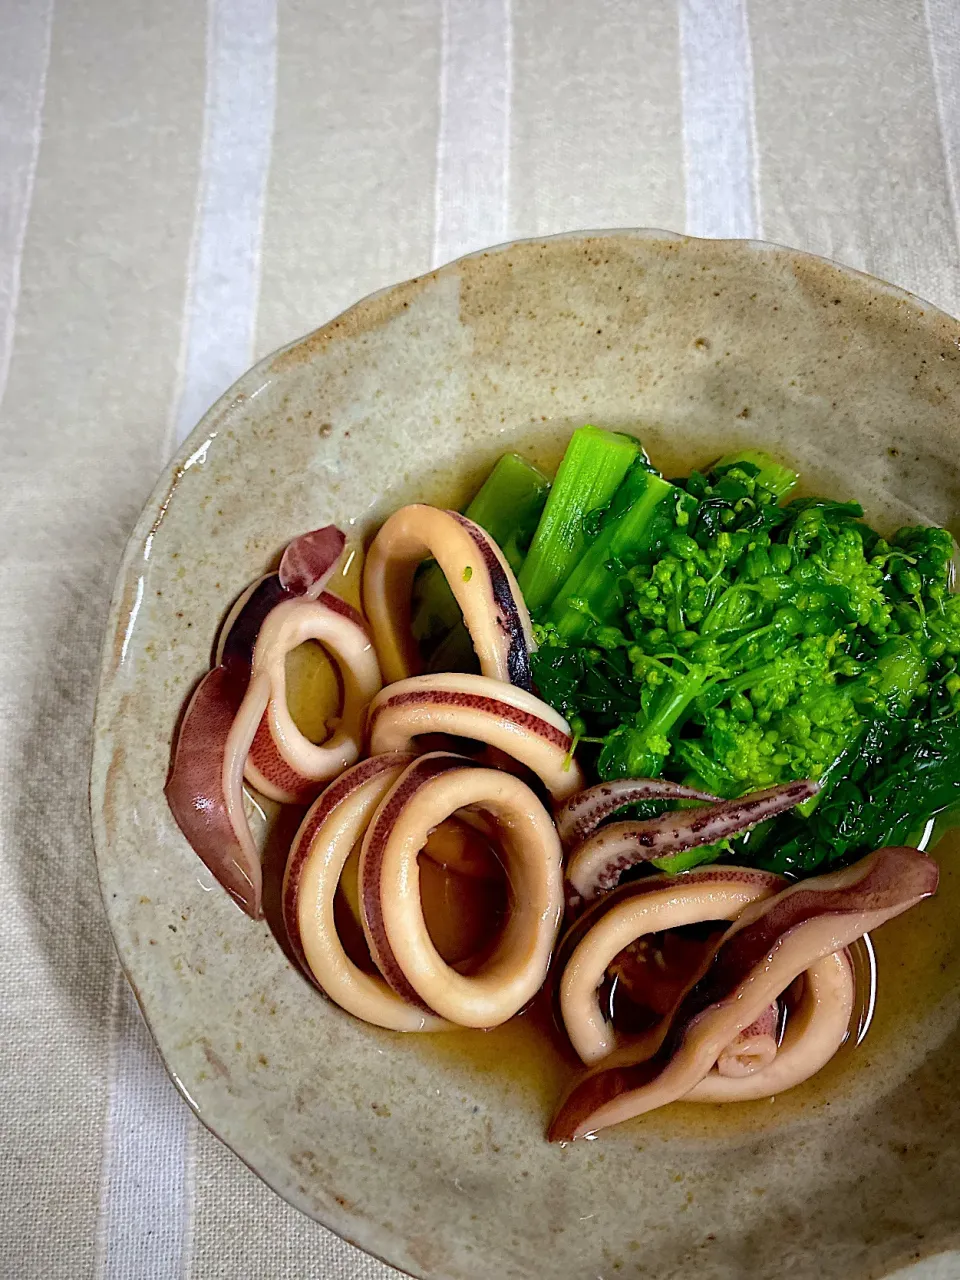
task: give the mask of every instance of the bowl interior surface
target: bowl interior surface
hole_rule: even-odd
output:
[[[736,446],[763,446],[799,467],[806,490],[859,499],[882,531],[922,520],[959,530],[960,325],[883,283],[797,252],[743,242],[705,242],[657,233],[615,232],[524,242],[474,256],[375,296],[251,370],[203,420],[156,490],[128,546],[110,621],[97,714],[92,806],[102,891],[120,954],[168,1067],[199,1116],[281,1195],[353,1241],[415,1275],[434,1278],[668,1276],[869,1277],[960,1239],[960,981],[960,951],[950,922],[960,879],[955,843],[938,845],[944,884],[939,899],[884,929],[876,1020],[862,1046],[777,1102],[730,1108],[681,1105],[563,1149],[546,1144],[543,1133],[562,1078],[519,1033],[473,1033],[473,1048],[377,1031],[329,1006],[296,971],[266,923],[247,920],[215,885],[175,827],[162,796],[172,733],[184,697],[207,666],[216,629],[230,603],[296,533],[332,521],[363,538],[391,510],[411,499],[460,506],[500,452],[517,448],[542,466],[554,466],[573,427],[586,422],[635,432],[665,474],[680,474]]]

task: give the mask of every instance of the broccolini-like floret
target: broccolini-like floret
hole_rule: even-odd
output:
[[[933,527],[906,527],[899,529],[892,539],[886,563],[896,576],[898,587],[910,598],[919,598],[926,608],[942,604],[945,600],[951,584],[954,549],[953,539],[947,530]]]
[[[709,669],[699,665],[688,665],[680,661],[673,663],[638,655],[633,664],[634,677],[641,689],[638,709],[606,737],[597,766],[602,777],[649,777],[661,774],[673,745],[672,737],[689,713],[693,701],[704,688],[709,678]]]
[[[758,712],[749,698],[735,698],[708,713],[699,746],[733,781],[732,796],[757,787],[769,786],[801,777],[824,778],[839,757],[863,732],[864,722],[850,687],[829,683],[815,689],[804,686],[800,696],[778,699],[783,705],[764,706]]]
[[[820,796],[747,835],[656,864],[672,872],[717,856],[802,875],[889,843],[924,843],[938,814],[955,823],[960,809],[960,599],[952,591],[955,542],[945,529],[907,526],[886,540],[863,522],[860,505],[812,497],[781,503],[796,483],[797,474],[759,451],[744,450],[684,479],[667,481],[653,471],[637,440],[590,427],[575,433],[545,511],[547,481],[518,457],[503,458],[474,502],[488,506],[468,513],[495,534],[526,589],[540,649],[531,657],[540,694],[569,717],[583,756],[602,776],[667,774],[727,797],[801,777],[819,778]],[[439,669],[468,669],[475,658],[456,611],[445,617],[442,579],[417,618],[430,622],[430,661]]]
[[[707,474],[693,471],[687,481],[676,481],[698,500],[697,540],[711,539],[723,531],[766,529],[775,525],[782,519],[777,503],[793,488],[797,480],[797,473],[781,465],[760,451],[748,450],[740,453],[727,455],[716,463]]]
[[[672,484],[697,502],[672,529],[664,525],[654,555],[607,566],[617,582],[619,610],[581,619],[580,630],[544,628],[534,670],[543,695],[570,716],[583,740],[598,745],[597,769],[602,777],[667,774],[696,781],[718,794],[732,796],[799,777],[818,777],[827,797],[842,782],[866,737],[926,706],[926,721],[960,711],[960,600],[949,593],[953,544],[948,532],[923,528],[902,529],[888,542],[863,523],[860,505],[809,497],[778,505],[796,476],[759,455],[744,454]],[[613,503],[630,510],[623,493]],[[559,596],[553,613],[566,606]]]

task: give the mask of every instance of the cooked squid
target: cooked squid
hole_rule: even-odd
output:
[[[553,483],[521,457],[502,457],[464,514],[418,503],[393,512],[371,540],[361,586],[366,618],[324,588],[346,544],[333,525],[304,534],[287,545],[276,571],[251,584],[227,614],[211,669],[186,704],[165,792],[175,819],[195,850],[245,912],[261,915],[262,873],[243,783],[274,802],[310,806],[290,850],[280,901],[291,948],[307,976],[345,1012],[388,1030],[414,1032],[497,1027],[521,1011],[548,982],[558,1018],[586,1069],[560,1104],[549,1137],[567,1142],[672,1102],[725,1103],[772,1097],[817,1073],[848,1039],[856,1002],[855,950],[866,932],[935,892],[937,867],[919,851],[891,846],[956,799],[960,694],[950,676],[960,624],[945,607],[952,543],[946,530],[900,529],[882,556],[893,565],[856,624],[858,590],[878,575],[879,536],[855,520],[856,505],[815,500],[776,507],[798,476],[752,448],[674,483],[654,473],[637,441],[590,426],[577,433]],[[795,884],[759,868],[721,865],[726,839],[768,824],[739,847],[741,856],[792,875],[875,851],[848,869]],[[898,684],[896,712],[858,760],[861,696],[887,689],[870,714],[891,710],[888,683]],[[335,719],[311,682],[318,645],[331,661],[342,697]],[[698,849],[703,853],[661,864],[713,863],[676,874],[655,873],[646,864]],[[625,819],[617,811],[654,800],[671,810],[651,819]],[[471,643],[482,674],[423,674],[424,667],[471,666]],[[416,643],[410,618],[415,575],[425,559],[436,562],[417,586]],[[902,782],[929,770],[937,775],[916,800]],[[602,780],[588,788],[575,754],[578,744]],[[926,644],[927,598],[938,605],[936,645]],[[539,651],[514,568],[535,606]],[[863,798],[848,822],[844,781]],[[288,670],[302,714],[288,704]],[[569,927],[553,955],[565,906]]]
[[[754,1075],[772,1063],[777,1055],[780,1011],[779,1001],[774,1001],[752,1024],[737,1035],[719,1054],[715,1068],[719,1076],[737,1080]]]
[[[243,810],[242,765],[255,731],[255,725],[244,742],[231,733],[243,695],[243,687],[226,667],[217,667],[202,678],[185,709],[164,794],[176,822],[191,846],[238,905],[255,919],[261,914],[262,876],[259,854]]]
[[[399,997],[380,977],[361,971],[348,956],[339,937],[334,911],[335,895],[352,848],[362,836],[377,806],[413,759],[399,755],[372,757],[346,771],[326,789],[307,813],[293,843],[287,863],[282,892],[283,917],[290,942],[302,966],[333,1002],[362,1020],[396,1031],[436,1031],[450,1025]]]
[[[575,793],[557,811],[555,815],[559,834],[565,849],[573,849],[593,834],[603,821],[621,808],[649,799],[676,800],[692,800],[707,803],[720,803],[719,798],[709,793],[662,778],[622,778],[601,783]]]
[[[650,860],[715,842],[746,830],[811,798],[820,790],[816,781],[798,781],[763,790],[736,799],[691,809],[665,813],[660,817],[646,820],[617,822],[600,828],[574,850],[566,869],[568,910],[575,914],[584,904],[615,887],[623,873],[632,867]]]
[[[801,976],[799,996],[790,1001],[781,1040],[776,1040],[776,1026],[770,1027],[774,1004],[757,1021],[734,1038],[719,1054],[716,1066],[685,1096],[682,1101],[714,1103],[740,1102],[772,1097],[808,1080],[826,1065],[844,1043],[850,1031],[856,992],[853,966],[849,950],[844,947],[812,963]]]
[[[248,692],[256,642],[264,621],[278,604],[298,599],[278,574],[265,577],[248,588],[231,612],[218,647],[216,666],[201,680],[185,708],[175,743],[165,793],[171,812],[189,843],[242,909],[256,919],[261,912],[262,878],[259,856],[243,808],[243,771],[257,732],[259,718],[238,715]],[[331,525],[296,538],[285,551],[281,563],[287,581],[304,594],[320,595],[345,545],[344,535]]]
[[[447,753],[432,753],[415,760],[396,781],[380,805],[364,835],[360,859],[360,892],[365,936],[374,961],[391,988],[406,1002],[463,1026],[491,1028],[511,1018],[536,994],[545,979],[562,912],[561,847],[551,818],[530,788],[511,774],[480,767],[465,758]],[[423,916],[416,859],[433,827],[468,805],[480,808],[496,819],[511,895],[508,920],[488,955],[464,974],[445,963],[433,944]]]
[[[317,600],[290,600],[276,606],[266,617],[256,641],[250,684],[240,713],[257,716],[257,729],[243,769],[248,782],[267,797],[285,803],[303,802],[315,796],[321,783],[328,782],[360,757],[366,708],[380,688],[380,673],[368,634],[357,611],[324,591]],[[288,653],[307,640],[319,641],[334,660],[343,684],[343,705],[330,737],[321,744],[313,744],[296,726],[287,703],[285,662]]]
[[[706,974],[682,1002],[662,1047],[650,1058],[643,1047],[641,1061],[629,1045],[611,1055],[573,1086],[550,1126],[550,1139],[562,1142],[583,1136],[690,1095],[707,1076],[725,1048],[767,1009],[798,977],[823,960],[935,892],[938,881],[937,863],[913,848],[883,848],[847,869],[795,884],[771,898],[748,907],[726,933]],[[775,1071],[775,1062],[763,1070]]]
[[[647,935],[706,921],[733,921],[749,904],[769,898],[786,883],[779,877],[752,868],[710,867],[695,870],[681,877],[665,875],[653,876],[625,887],[578,929],[581,938],[563,959],[559,988],[561,1017],[573,1047],[586,1065],[601,1061],[617,1047],[618,1039],[614,1026],[600,1005],[600,988],[609,965],[624,948]]]
[[[421,504],[402,507],[385,521],[368,551],[364,569],[363,600],[385,682],[390,684],[421,672],[422,664],[410,623],[411,595],[415,573],[422,560],[433,556],[445,576],[461,610],[484,676],[532,691],[529,653],[533,643],[529,614],[510,567],[494,540],[478,525],[458,513]]]
[[[573,742],[567,721],[533,694],[484,676],[453,673],[412,677],[388,686],[371,703],[368,720],[371,753],[413,750],[418,736],[441,733],[485,743],[522,763],[540,778],[555,802],[562,801],[582,788],[582,773],[571,757]]]

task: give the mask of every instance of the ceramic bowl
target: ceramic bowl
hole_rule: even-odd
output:
[[[297,532],[333,521],[362,538],[391,510],[413,499],[459,506],[501,451],[517,448],[542,466],[555,465],[572,428],[586,421],[635,432],[668,475],[738,446],[760,445],[798,466],[809,489],[859,498],[881,529],[920,519],[953,526],[959,507],[960,325],[928,305],[872,278],[797,252],[756,243],[699,241],[658,232],[617,231],[518,243],[476,255],[377,294],[250,370],[205,417],[160,482],[129,543],[112,608],[97,712],[92,804],[102,894],[123,963],[169,1070],[200,1118],[286,1199],[345,1237],[416,1276],[447,1280],[680,1276],[859,1280],[955,1244],[960,1236],[960,955],[950,906],[957,903],[956,847],[940,844],[944,886],[937,901],[885,927],[875,1021],[861,1047],[843,1053],[816,1081],[773,1102],[736,1107],[678,1106],[564,1148],[547,1145],[543,1131],[567,1069],[542,1056],[524,1024],[484,1035],[403,1038],[362,1025],[324,1001],[297,972],[267,922],[252,922],[215,886],[174,825],[162,795],[172,733],[183,699],[209,662],[213,636],[228,605]]]

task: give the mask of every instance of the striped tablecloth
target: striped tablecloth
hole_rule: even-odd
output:
[[[653,226],[712,236],[764,237],[826,254],[904,285],[954,313],[960,312],[960,8],[956,0],[351,0],[73,0],[2,0],[0,18],[0,835],[5,908],[0,936],[0,1276],[23,1278],[383,1277],[392,1274],[287,1207],[191,1119],[163,1073],[119,971],[99,906],[86,813],[89,736],[101,631],[121,547],[160,468],[203,410],[253,359],[324,321],[361,295],[487,243],[580,227]],[[937,1275],[960,1275],[958,1259],[941,1263]]]

